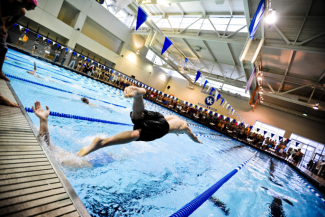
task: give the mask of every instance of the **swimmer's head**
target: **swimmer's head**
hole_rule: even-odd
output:
[[[81,98],[82,102],[87,103],[85,104],[89,104],[89,99],[85,97]]]

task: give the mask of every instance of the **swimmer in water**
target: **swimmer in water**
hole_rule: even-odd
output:
[[[146,92],[145,88],[141,88],[133,86],[130,86],[124,89],[124,96],[127,98],[134,98],[133,105],[133,112],[130,114],[132,122],[134,123],[133,131],[128,131],[122,132],[116,135],[104,139],[97,137],[95,138],[91,145],[82,148],[77,154],[79,156],[84,156],[92,152],[104,147],[114,145],[119,145],[129,143],[135,141],[152,141],[160,138],[164,136],[169,133],[184,133],[188,135],[193,141],[198,143],[202,143],[192,132],[190,128],[187,123],[176,116],[169,115],[165,116],[157,112],[149,111],[145,110],[144,105],[143,96]]]
[[[90,103],[88,98],[84,97],[82,99],[81,97],[81,101],[90,106],[94,107],[98,106],[96,104]]]
[[[33,75],[37,77],[39,77],[39,76],[35,74],[37,69],[36,64],[34,61],[34,70],[32,71],[27,71],[28,73]]]
[[[33,105],[32,108],[33,110],[35,115],[40,119],[40,125],[39,134],[37,137],[37,139],[40,143],[45,142],[51,151],[53,156],[57,161],[61,161],[61,159],[75,157],[75,160],[63,160],[61,163],[62,166],[69,167],[77,168],[92,167],[92,165],[90,162],[80,159],[79,159],[73,154],[65,150],[55,146],[51,144],[50,139],[50,137],[48,127],[48,117],[50,112],[48,106],[46,106],[46,110],[43,110],[40,103],[39,101],[35,102],[35,108]]]

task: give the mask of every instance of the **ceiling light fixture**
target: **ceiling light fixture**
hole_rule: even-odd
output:
[[[303,116],[308,116],[307,112],[306,110],[304,114],[303,112]]]
[[[276,21],[276,10],[274,9],[269,9],[268,12],[268,14],[265,19],[266,23],[270,24],[274,24]]]
[[[138,55],[139,54],[139,50],[137,50],[136,54]]]
[[[318,110],[319,108],[319,103],[318,101],[315,105],[316,106],[313,106],[314,111],[315,110]]]

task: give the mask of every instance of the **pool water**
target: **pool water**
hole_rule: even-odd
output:
[[[132,130],[132,126],[103,123],[49,116],[49,130],[52,142],[56,147],[54,154],[64,173],[89,212],[93,216],[169,216],[189,202],[239,165],[250,157],[256,150],[181,116],[181,118],[200,127],[192,127],[192,131],[196,134],[205,135],[215,134],[216,138],[199,137],[203,144],[194,143],[185,135],[178,135],[170,134],[161,139],[151,142],[133,142],[123,145],[104,148],[88,155],[82,159],[91,163],[92,167],[80,168],[65,167],[61,163],[66,160],[81,161],[74,153],[78,152],[82,147],[89,145],[96,136],[106,137],[111,136],[120,132]],[[132,124],[130,117],[132,99],[124,99],[122,91],[64,69],[9,49],[3,70],[5,74],[18,77],[19,79],[10,77],[12,86],[24,107],[31,108],[35,101],[40,101],[43,107],[48,106],[52,112],[56,112],[128,124]],[[325,216],[325,204],[317,197],[298,179],[299,175],[287,165],[262,153],[258,152],[254,158],[222,187],[214,194],[214,198],[206,202],[190,216],[271,216],[280,216],[279,212],[287,216]],[[179,115],[145,100],[146,109],[169,114]],[[90,102],[98,105],[94,108],[81,102],[81,96],[91,97]],[[34,60],[37,65],[39,78],[27,73],[26,70],[33,70]],[[28,114],[38,130],[40,120],[32,113]],[[290,200],[292,205],[285,201]],[[215,204],[217,198],[220,202]],[[64,157],[59,153],[65,153]]]

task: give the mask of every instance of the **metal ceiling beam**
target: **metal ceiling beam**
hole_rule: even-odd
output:
[[[184,29],[180,32],[178,33],[180,34],[186,30],[191,26],[197,22],[198,21],[202,19],[203,18],[200,18],[194,21],[194,22],[189,25]]]
[[[263,76],[264,80],[267,84],[270,89],[271,89],[272,93],[276,93],[275,92],[272,87],[269,83],[265,77],[266,76]]]
[[[247,27],[249,27],[251,22],[249,7],[249,3],[248,1],[250,0],[243,0],[244,12],[244,13],[246,20]]]
[[[278,95],[277,94],[269,93],[266,91],[264,93],[265,97],[266,96],[281,100],[292,103],[307,107],[311,108],[315,105],[313,104],[311,104],[305,103],[301,101],[296,100],[289,98]],[[325,111],[325,107],[319,107],[319,110],[324,111]]]
[[[233,14],[232,14],[229,12],[206,12],[206,16],[215,16],[226,17],[230,16],[237,17],[243,17],[245,16],[244,12],[233,12]],[[184,15],[193,16],[201,16],[205,14],[202,12],[186,12],[184,11]],[[165,13],[166,15],[166,17],[173,16],[182,16],[183,14],[182,12],[178,12],[174,13]],[[161,13],[156,13],[152,16],[163,16],[163,14]]]
[[[233,13],[233,8],[231,0],[228,0],[229,5],[229,9],[232,16]]]
[[[297,44],[296,43],[299,37],[301,32],[306,20],[307,20],[308,15],[312,4],[313,2],[313,0],[310,0],[310,2],[307,10],[306,15],[303,20],[302,24],[296,36],[295,40],[293,44]]]
[[[202,1],[198,2],[200,3],[201,8],[204,15],[205,17],[206,13],[206,10],[204,6]]]
[[[305,41],[298,43],[298,45],[302,45],[306,43],[319,37],[325,34],[325,30],[324,32],[318,34],[310,38],[305,40]]]
[[[225,37],[226,32],[227,34],[228,28],[232,19],[232,17],[230,17],[229,21],[226,28],[222,37]]]
[[[282,44],[270,42],[266,42],[263,47],[266,48],[278,49],[283,50],[288,50],[299,51],[303,52],[314,53],[325,54],[325,50],[324,48],[314,47],[301,46],[291,45]]]
[[[287,91],[279,93],[278,95],[283,95],[297,90],[301,89],[305,87],[310,87],[310,85],[303,85],[301,86],[300,86],[296,88],[291,89]]]
[[[273,26],[274,28],[277,32],[288,45],[290,45],[290,42],[287,38],[282,32],[282,31],[278,29],[278,28],[274,23]]]
[[[236,34],[247,26],[248,25],[246,25],[242,27],[231,34],[223,38],[229,38],[234,35]]]
[[[217,34],[220,39],[220,34],[219,33],[212,22],[211,21],[209,17],[208,20],[212,26],[214,30]]]
[[[232,53],[230,48],[229,43],[227,43],[227,47],[232,60],[233,64],[236,65],[235,59]]]
[[[180,3],[176,3],[176,5],[180,11],[183,17],[185,14],[185,12]],[[168,16],[168,15],[167,14],[167,16]]]
[[[289,70],[294,59],[295,55],[296,52],[294,51],[292,51],[290,55],[287,67],[282,81],[277,92],[278,94],[280,90],[283,90],[283,88],[286,76]]]
[[[175,35],[175,31],[174,31],[172,26],[168,18],[167,17],[168,24],[169,22],[170,27],[172,30]]]
[[[312,98],[316,88],[320,81],[324,78],[325,74],[325,69],[322,74],[319,78],[315,84],[313,88],[313,90],[308,101],[309,104]],[[323,90],[324,92],[324,89]]]

